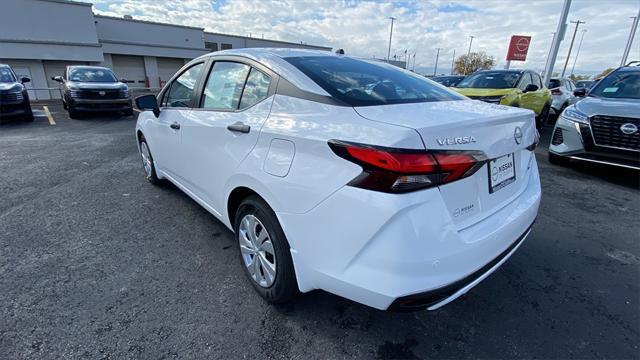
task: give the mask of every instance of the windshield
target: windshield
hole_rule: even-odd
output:
[[[85,68],[74,68],[69,71],[69,80],[77,82],[103,82],[112,83],[118,81],[112,71],[107,69]]]
[[[580,81],[576,82],[576,88],[588,88],[595,82],[593,81]]]
[[[7,83],[11,83],[16,82],[16,78],[15,78],[13,73],[9,67],[2,66],[4,67],[0,67],[0,82]]]
[[[293,57],[284,59],[301,71],[334,97],[352,106],[365,106],[391,104],[456,100],[463,100],[464,97],[434,84],[422,76],[412,74],[388,64],[345,57],[327,56],[316,56],[312,57]]]
[[[450,87],[454,86],[461,81],[464,77],[450,76],[452,77],[435,77],[430,80],[432,80],[437,82],[445,86]]]
[[[457,85],[458,88],[476,88],[499,89],[515,88],[521,74],[520,72],[481,72],[468,76]]]
[[[589,94],[589,96],[593,96],[607,98],[615,98],[640,99],[640,71],[617,71],[600,80],[594,87]]]

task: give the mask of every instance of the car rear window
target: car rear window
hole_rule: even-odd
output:
[[[434,84],[423,77],[380,62],[363,60],[346,57],[328,56],[315,56],[311,57],[290,57],[284,59],[301,71],[334,97],[352,106],[364,106],[456,100],[463,100],[463,96]]]
[[[549,82],[549,88],[556,88],[561,86],[560,81],[561,80],[555,79],[550,79]]]

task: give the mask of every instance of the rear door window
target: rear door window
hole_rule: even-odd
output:
[[[266,98],[268,95],[270,80],[269,76],[254,68],[252,68],[248,77],[243,91],[241,100],[239,105],[239,109],[244,109],[250,107]]]
[[[202,107],[206,109],[227,110],[236,110],[239,106],[243,88],[251,69],[249,65],[232,62],[223,62],[215,62],[204,90]]]

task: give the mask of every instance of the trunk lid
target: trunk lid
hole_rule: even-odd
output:
[[[496,190],[490,191],[490,164],[499,168],[500,163],[487,163],[471,176],[439,187],[441,194],[455,224],[461,229],[469,226],[489,216],[513,200],[524,191],[528,182],[533,153],[525,148],[533,143],[536,135],[534,113],[529,110],[508,107],[475,101],[463,100],[459,101],[432,102],[408,104],[356,107],[356,111],[365,118],[372,120],[415,129],[421,137],[427,150],[458,150],[481,151],[490,159],[497,159],[512,154],[515,173],[515,180]],[[522,134],[519,144],[516,140],[516,131]]]

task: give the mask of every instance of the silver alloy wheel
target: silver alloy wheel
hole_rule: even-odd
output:
[[[251,277],[261,287],[268,288],[274,283],[276,276],[276,257],[273,244],[267,230],[258,218],[253,215],[249,214],[244,216],[240,223],[238,237],[243,261],[248,270]]]
[[[147,144],[143,141],[141,144],[141,154],[144,170],[147,177],[149,179],[152,175],[152,162],[149,150]]]

